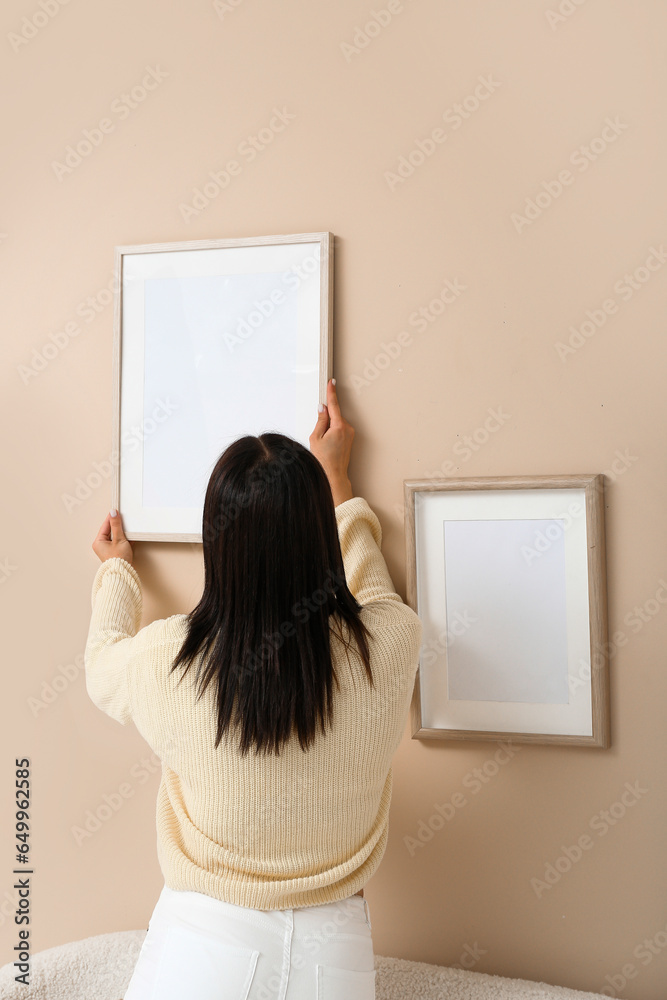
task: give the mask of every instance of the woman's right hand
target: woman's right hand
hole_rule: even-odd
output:
[[[348,467],[353,438],[355,433],[354,429],[343,417],[341,413],[334,382],[330,379],[327,385],[327,403],[320,412],[314,429],[309,438],[311,452],[320,462],[328,477],[332,492],[335,506],[354,496],[348,474]]]

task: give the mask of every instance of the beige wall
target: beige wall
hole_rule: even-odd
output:
[[[392,3],[392,19],[357,53],[343,47],[387,3],[237,0],[228,4],[71,2],[45,18],[35,2],[12,0],[3,9],[4,176],[0,226],[4,308],[2,605],[9,640],[3,671],[0,907],[2,962],[12,953],[12,760],[28,754],[33,767],[33,944],[37,950],[91,934],[145,926],[162,883],[155,855],[156,763],[134,728],[121,728],[88,702],[80,667],[90,611],[90,585],[98,564],[90,546],[110,500],[112,306],[104,304],[116,244],[328,230],[336,235],[334,368],[346,412],[357,430],[352,470],[354,489],[369,500],[383,524],[385,554],[399,590],[405,592],[401,480],[433,474],[453,459],[456,476],[608,472],[607,516],[610,631],[624,633],[612,657],[612,747],[608,751],[528,745],[413,856],[405,843],[495,750],[494,744],[403,742],[396,756],[390,843],[383,865],[368,887],[377,953],[451,965],[462,960],[483,971],[646,1000],[663,998],[667,974],[665,828],[665,607],[654,600],[665,578],[664,308],[667,267],[650,253],[666,239],[664,182],[667,7],[659,2],[544,0]],[[188,545],[140,543],[135,561],[145,587],[146,621],[191,608],[201,592],[201,551]],[[593,816],[617,802],[626,782],[638,782],[648,791],[539,899],[530,884],[586,831]],[[188,222],[180,207],[234,157],[243,170]],[[105,117],[113,126],[81,164],[58,177],[55,162]],[[74,830],[125,782],[131,794],[98,831],[78,845]],[[268,125],[276,107],[294,116],[251,163],[239,155],[239,143]],[[466,288],[423,332],[408,324],[410,315],[437,296],[448,280]],[[391,185],[386,175],[437,127],[443,140],[410,177]],[[556,347],[610,298],[617,309],[581,346],[561,358]],[[453,449],[499,407],[508,415],[500,429],[466,458]],[[523,227],[512,218],[565,169],[571,181]],[[406,329],[412,341],[376,378],[367,363]],[[123,95],[139,84],[150,66],[166,74],[136,107],[122,111]],[[474,93],[481,76],[492,81],[466,119],[443,114]],[[99,484],[69,512],[62,497],[97,470]],[[607,118],[618,123],[587,162],[577,150],[602,135]],[[44,346],[65,329],[60,346],[38,371]],[[39,709],[44,682],[61,690]],[[94,320],[84,316],[88,296],[99,301]],[[645,622],[627,616],[648,602]]]

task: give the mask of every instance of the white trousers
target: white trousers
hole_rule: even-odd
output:
[[[311,1000],[375,1000],[374,958],[368,902],[356,895],[337,902],[310,907],[265,911],[240,907],[194,891],[176,891],[164,886],[156,905],[124,1000]]]

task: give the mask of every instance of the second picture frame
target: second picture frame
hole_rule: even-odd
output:
[[[601,747],[610,747],[609,663],[607,628],[603,474],[404,481],[408,603],[423,621],[423,639],[412,707],[413,739],[494,740]]]

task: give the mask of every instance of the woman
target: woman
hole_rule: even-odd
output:
[[[392,759],[405,725],[421,641],[421,621],[396,593],[380,550],[381,528],[366,500],[354,496],[347,471],[354,429],[343,419],[332,379],[307,448],[281,434],[237,439],[220,457],[208,483],[203,512],[204,592],[191,614],[177,614],[141,628],[142,590],[119,514],[111,511],[92,545],[101,562],[92,586],[92,616],[85,654],[87,691],[96,705],[123,725],[131,720],[163,763],[156,813],[158,857],[165,884],[156,905],[125,1000],[250,1000],[365,999],[374,997],[374,961],[369,910],[362,888],[379,865],[386,846]]]

